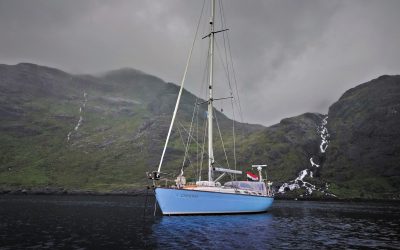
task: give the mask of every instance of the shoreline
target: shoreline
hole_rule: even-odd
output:
[[[311,197],[307,198],[303,197],[294,198],[280,197],[275,197],[275,200],[300,201],[317,201],[336,202],[385,202],[396,203],[400,203],[400,200],[398,199],[376,199],[368,198],[370,199],[364,198],[319,198]]]
[[[0,189],[0,195],[78,195],[101,196],[138,196],[142,195],[151,194],[148,189],[136,189],[126,190],[106,191],[102,191],[82,190],[76,189],[54,188],[18,188],[14,189]]]
[[[100,196],[145,196],[147,195],[154,196],[154,193],[149,189],[144,188],[142,189],[120,190],[103,192],[99,191],[82,190],[76,189],[54,188],[18,188],[14,189],[0,189],[0,196],[15,195],[53,195],[72,196],[77,195]],[[275,196],[275,200],[300,201],[315,201],[338,202],[383,202],[400,203],[400,199],[388,199],[354,198],[340,198],[326,197],[322,198],[312,197],[289,197]]]

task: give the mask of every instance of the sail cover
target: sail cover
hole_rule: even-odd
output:
[[[240,181],[232,181],[224,184],[225,187],[229,187],[234,188],[251,191],[262,192],[263,194],[266,190],[266,187],[264,182],[258,182]]]

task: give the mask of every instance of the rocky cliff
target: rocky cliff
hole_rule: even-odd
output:
[[[330,143],[324,167],[321,173],[327,180],[337,184],[335,191],[353,197],[391,197],[395,194],[399,195],[400,187],[400,76],[382,76],[373,80],[346,91],[340,99],[329,108],[329,115],[328,129],[330,133]]]

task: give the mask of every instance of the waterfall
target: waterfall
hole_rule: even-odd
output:
[[[87,100],[88,95],[84,90],[83,93],[83,100],[82,104],[79,108],[79,119],[73,130],[68,133],[67,136],[67,142],[69,142],[74,131],[78,131],[78,130],[82,124],[84,119],[83,118],[83,114],[85,107],[86,109],[86,104],[88,100],[88,98]]]
[[[314,185],[310,183],[303,180],[306,176],[313,178],[313,173],[309,168],[299,171],[297,178],[293,180],[283,184],[279,187],[278,193],[284,193],[287,188],[291,191],[297,189],[304,187],[307,191],[308,195],[312,194],[312,192],[316,190],[331,196],[336,196],[325,191],[328,189],[328,185],[326,182],[325,187],[318,188]],[[327,122],[328,116],[325,116],[322,120],[320,126],[317,127],[317,131],[321,138],[321,142],[319,147],[321,155],[325,153],[329,144],[329,135],[327,127]],[[321,164],[314,163],[313,155],[309,160],[312,168],[319,168]]]

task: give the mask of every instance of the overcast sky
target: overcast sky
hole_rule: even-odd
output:
[[[243,110],[245,122],[269,125],[279,122],[283,118],[307,112],[327,113],[329,107],[345,90],[384,74],[400,74],[400,0],[350,0],[344,1],[324,0],[224,0],[223,6],[229,32],[231,48]],[[31,62],[59,68],[71,73],[96,73],[123,67],[130,67],[158,76],[166,81],[179,83],[183,72],[187,55],[191,45],[203,0],[120,0],[111,1],[93,0],[0,0],[0,63],[13,64],[21,62]],[[199,83],[203,78],[205,54],[207,43],[206,39],[199,41],[186,87],[192,92],[198,94],[200,90]],[[216,97],[223,97],[221,84],[224,74],[216,75]],[[206,23],[200,27],[200,35],[206,34]],[[221,50],[223,44],[220,33],[218,45]],[[222,101],[218,106],[225,105]]]

